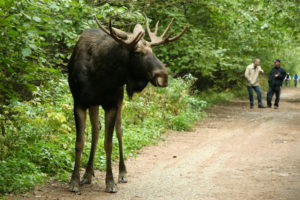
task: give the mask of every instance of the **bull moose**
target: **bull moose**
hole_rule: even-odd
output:
[[[144,40],[145,31],[140,24],[136,24],[132,33],[128,33],[113,27],[110,19],[107,30],[95,17],[99,29],[89,29],[84,31],[81,35],[74,49],[68,65],[68,79],[69,85],[74,101],[74,114],[76,129],[75,160],[75,164],[70,183],[69,191],[78,192],[80,184],[90,184],[94,173],[93,167],[95,154],[99,133],[101,126],[99,122],[99,105],[105,110],[105,139],[104,146],[106,154],[106,192],[112,193],[117,192],[117,188],[113,176],[111,164],[112,142],[114,128],[115,128],[119,146],[119,173],[118,182],[123,183],[127,183],[126,173],[126,169],[123,157],[121,115],[125,84],[127,93],[131,97],[135,93],[143,90],[149,82],[158,87],[166,87],[168,84],[168,78],[165,66],[155,55],[152,51],[151,47],[168,43],[177,40],[186,32],[187,26],[177,35],[172,38],[172,33],[167,35],[173,20],[173,18],[161,36],[157,36],[158,26],[157,21],[154,32],[151,32],[148,21],[145,15],[147,29],[151,42]],[[90,154],[85,173],[81,182],[79,172],[81,156],[84,146],[84,133],[86,120],[87,110],[89,111],[89,115],[92,128],[92,138]]]

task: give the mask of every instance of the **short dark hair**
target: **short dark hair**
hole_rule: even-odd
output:
[[[276,59],[275,58],[274,63],[277,62],[279,62],[280,64],[281,60],[280,59]]]

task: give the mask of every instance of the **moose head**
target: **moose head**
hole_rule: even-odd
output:
[[[142,90],[146,85],[149,80],[152,84],[157,87],[166,87],[168,84],[168,77],[166,67],[166,65],[160,61],[152,51],[152,47],[172,42],[178,39],[188,30],[186,26],[180,33],[173,37],[172,38],[173,33],[168,34],[170,28],[174,21],[173,18],[167,27],[162,34],[158,37],[158,29],[159,21],[156,23],[154,32],[151,31],[148,20],[145,14],[146,22],[146,29],[148,33],[149,37],[151,41],[144,40],[145,31],[141,24],[136,24],[132,33],[128,33],[116,28],[112,27],[112,23],[111,18],[109,21],[108,30],[103,26],[100,23],[97,18],[95,18],[98,25],[100,29],[112,38],[117,42],[123,46],[128,49],[130,56],[129,60],[129,65],[131,69],[131,79],[128,80],[127,85],[127,92],[131,97],[134,92],[138,92]],[[131,80],[132,78],[135,84],[131,84]]]

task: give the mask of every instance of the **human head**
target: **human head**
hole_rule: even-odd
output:
[[[274,62],[274,66],[276,67],[280,67],[281,65],[281,60],[279,59],[275,59]]]
[[[260,59],[257,58],[253,60],[254,67],[255,66],[259,66],[260,64]]]

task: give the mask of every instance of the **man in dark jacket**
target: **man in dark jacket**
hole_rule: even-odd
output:
[[[277,58],[274,62],[274,66],[271,71],[270,73],[268,83],[269,81],[269,87],[267,95],[267,103],[269,108],[273,107],[272,106],[272,98],[275,92],[276,100],[275,98],[274,108],[277,109],[279,105],[280,97],[280,92],[283,80],[284,80],[286,76],[286,72],[285,71],[281,66],[281,61],[278,59]]]

